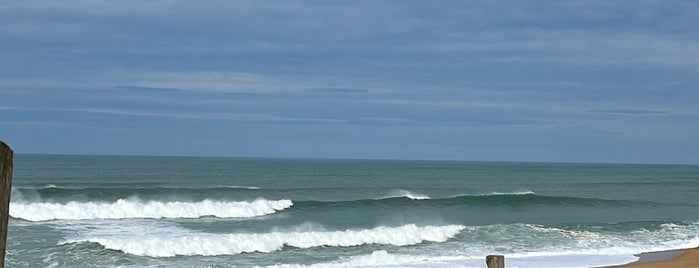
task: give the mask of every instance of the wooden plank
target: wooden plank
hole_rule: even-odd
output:
[[[6,250],[7,234],[9,215],[9,206],[11,189],[13,166],[13,152],[10,147],[5,144],[4,142],[0,141],[0,268],[4,268],[5,254]]]
[[[488,268],[505,268],[504,256],[502,255],[488,255],[486,258],[486,263]]]

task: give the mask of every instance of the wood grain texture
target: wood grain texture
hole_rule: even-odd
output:
[[[9,206],[11,190],[13,166],[13,152],[10,147],[5,144],[4,142],[0,141],[0,268],[4,268],[4,264],[6,248],[8,223],[9,217]]]
[[[504,256],[500,255],[488,255],[486,258],[486,263],[488,268],[505,268]]]

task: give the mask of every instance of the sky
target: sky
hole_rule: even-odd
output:
[[[309,1],[109,1],[87,0],[63,1],[26,1],[4,0],[0,2],[0,137],[18,153],[212,156],[574,162],[699,164],[699,16],[698,1]]]

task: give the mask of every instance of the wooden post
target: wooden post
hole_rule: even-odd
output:
[[[5,144],[4,142],[0,141],[0,268],[4,268],[7,235],[9,215],[9,206],[11,190],[11,186],[13,166],[13,152],[10,147]]]
[[[504,256],[502,255],[488,255],[486,258],[486,263],[488,268],[505,268]]]

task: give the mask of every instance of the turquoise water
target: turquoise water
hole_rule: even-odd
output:
[[[489,254],[506,254],[508,267],[586,267],[634,261],[633,254],[647,251],[699,246],[699,166],[419,161],[281,159],[181,157],[17,155],[15,162],[7,261],[7,267],[412,267],[484,267],[484,257]]]

